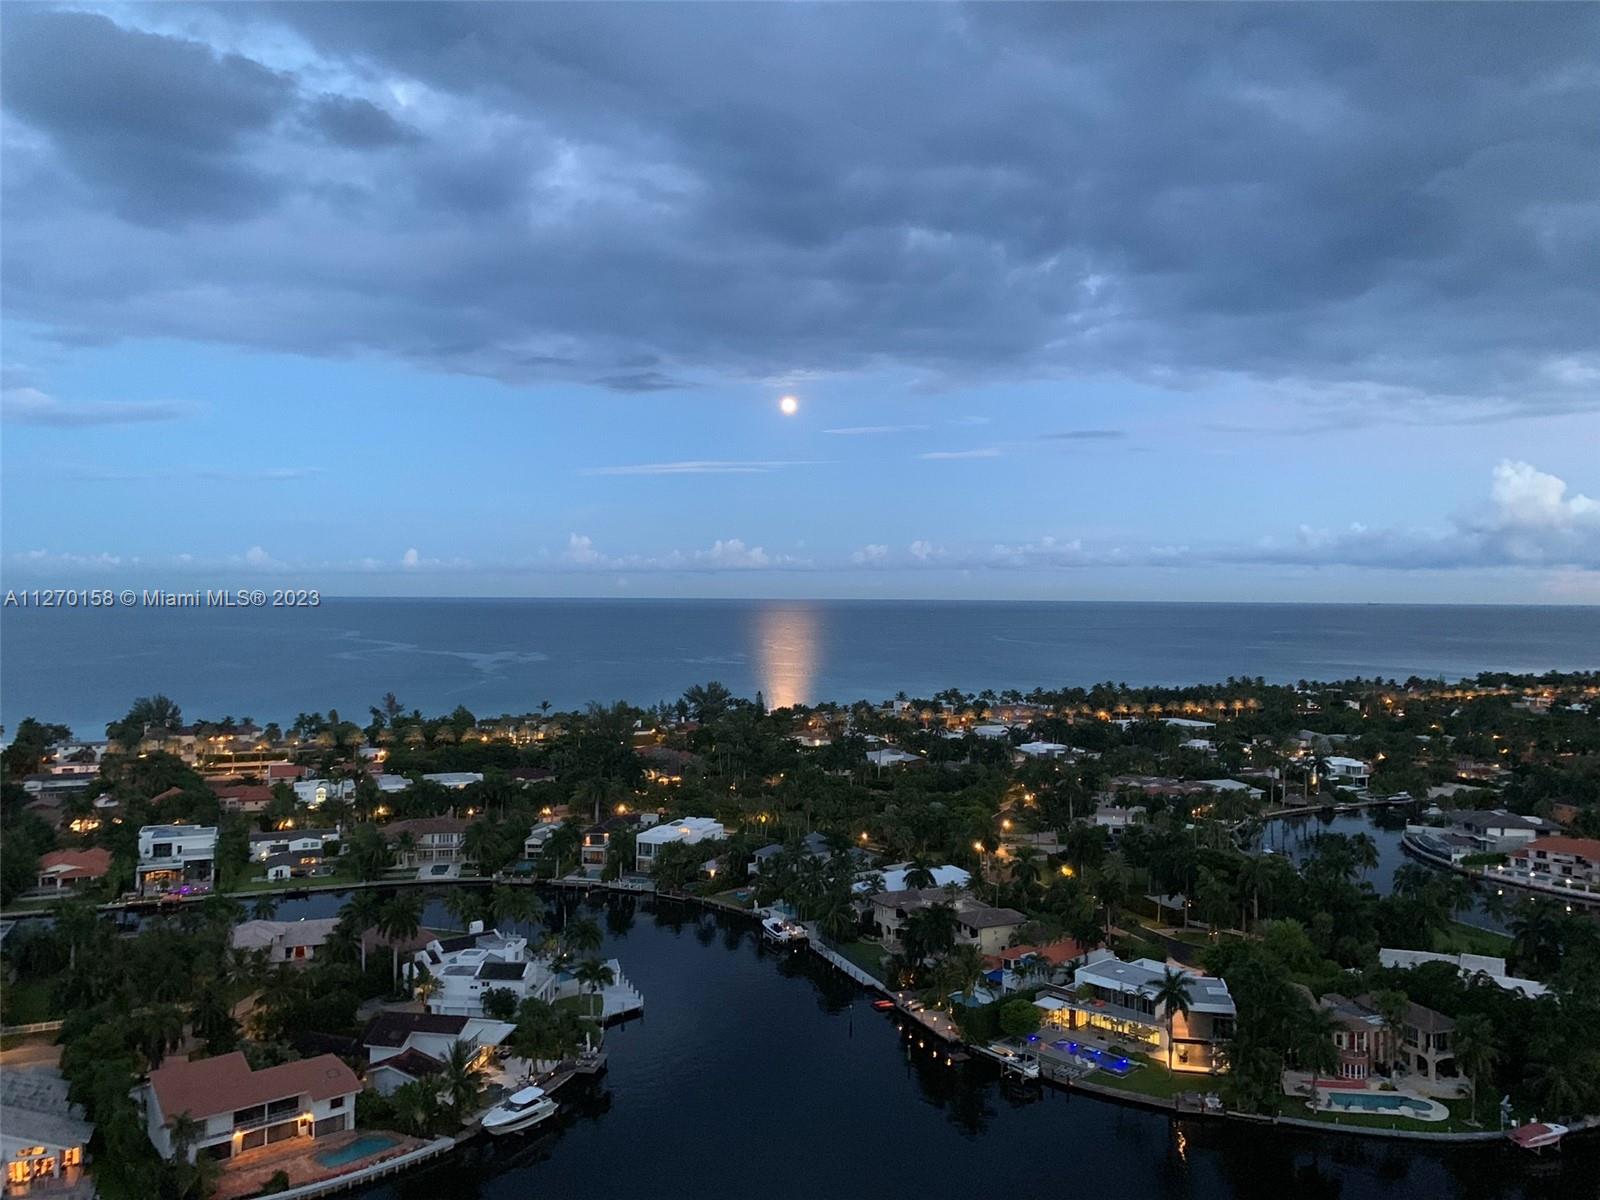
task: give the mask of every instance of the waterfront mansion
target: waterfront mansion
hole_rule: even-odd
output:
[[[1173,1012],[1169,1046],[1167,1007],[1158,999],[1169,968],[1154,959],[1121,960],[1108,950],[1099,950],[1074,971],[1072,987],[1046,986],[1036,1001],[1047,1024],[1072,1030],[1083,1029],[1098,1031],[1165,1061],[1169,1054],[1175,1071],[1210,1072],[1226,1067],[1225,1044],[1232,1039],[1238,1010],[1224,980],[1187,970],[1181,973],[1187,985],[1189,1013]]]

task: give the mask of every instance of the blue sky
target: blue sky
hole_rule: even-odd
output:
[[[1134,9],[531,7],[11,7],[3,36],[5,377],[0,567],[8,585],[288,583],[344,594],[892,596],[1562,602],[1600,602],[1600,369],[1592,119],[1600,84],[1579,50],[1597,33],[1594,9],[1315,12],[1186,8],[1168,22]]]

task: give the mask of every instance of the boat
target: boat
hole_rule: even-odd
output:
[[[1023,1053],[1012,1047],[1000,1042],[992,1042],[988,1044],[974,1047],[980,1053],[998,1062],[1006,1073],[1034,1081],[1040,1077],[1040,1066],[1036,1055]]]
[[[1566,1126],[1558,1124],[1534,1122],[1509,1130],[1507,1136],[1521,1148],[1538,1151],[1550,1146],[1557,1145],[1569,1130]]]
[[[872,1006],[877,1012],[892,1011],[895,1007],[895,1001],[885,998],[880,998],[872,1001]]]
[[[540,1087],[530,1086],[513,1093],[486,1113],[481,1122],[482,1128],[490,1134],[496,1136],[520,1132],[530,1128],[549,1118],[559,1107]]]
[[[780,944],[797,944],[809,940],[809,934],[804,926],[780,915],[774,914],[764,919],[761,924],[764,938]]]

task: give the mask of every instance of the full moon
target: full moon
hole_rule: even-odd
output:
[[[779,407],[783,414],[792,416],[798,411],[799,403],[797,398],[792,395],[784,395],[779,402]]]

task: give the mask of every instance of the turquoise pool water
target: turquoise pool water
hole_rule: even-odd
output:
[[[1432,1113],[1432,1105],[1428,1102],[1400,1095],[1368,1092],[1346,1094],[1336,1094],[1331,1097],[1330,1103],[1332,1107],[1348,1110],[1357,1109],[1376,1112],[1405,1113],[1420,1115]]]
[[[391,1136],[380,1134],[364,1135],[339,1150],[320,1152],[315,1155],[316,1161],[324,1166],[331,1167],[342,1166],[392,1147],[398,1144],[397,1140]]]

